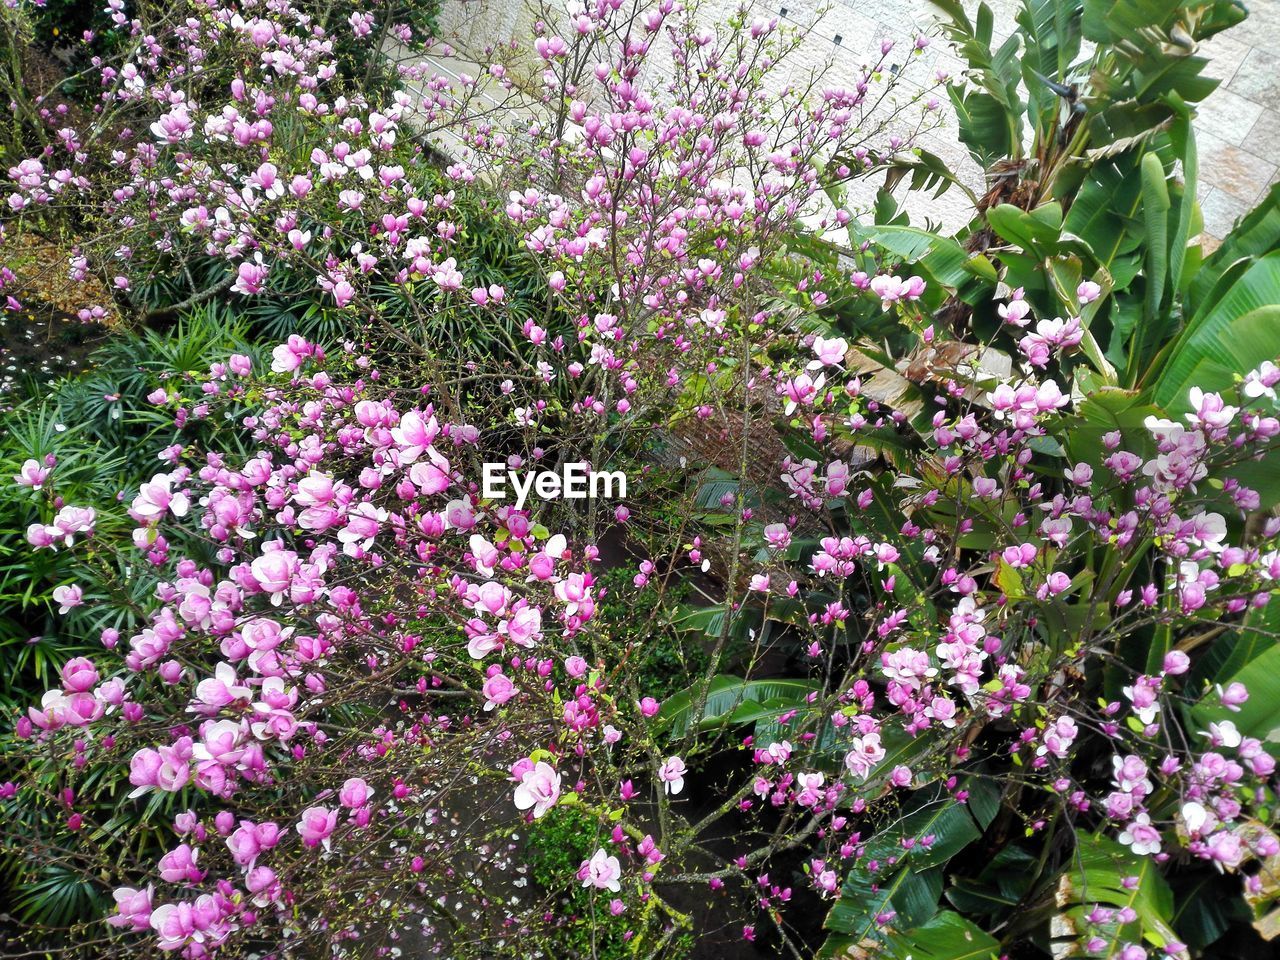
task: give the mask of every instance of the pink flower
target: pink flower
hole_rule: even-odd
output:
[[[859,737],[855,737],[851,742],[851,749],[846,753],[845,763],[850,772],[862,779],[866,779],[874,765],[883,760],[886,754],[885,750],[881,745],[881,739],[878,733],[871,732]]]
[[[506,703],[518,692],[513,682],[501,672],[497,672],[486,678],[482,687],[482,692],[486,699],[484,710],[489,711]]]
[[[252,295],[261,292],[269,272],[269,268],[264,265],[259,257],[255,262],[241,262],[237,268],[237,278],[231,289],[235,292],[245,295]]]
[[[620,891],[621,866],[617,857],[608,855],[605,849],[599,848],[589,860],[583,861],[577,874],[583,886],[602,890],[606,889],[616,893]]]
[[[265,866],[255,866],[246,873],[245,882],[246,889],[254,895],[253,902],[259,906],[265,906],[280,898],[283,891],[275,871]]]
[[[561,774],[544,761],[539,761],[530,768],[523,771],[514,793],[514,801],[517,809],[524,811],[531,808],[535,819],[542,817],[558,801],[561,790]]]
[[[1134,854],[1140,856],[1158,853],[1161,847],[1161,839],[1159,831],[1151,824],[1149,816],[1145,813],[1139,813],[1118,837],[1120,842],[1131,848]]]
[[[30,487],[35,490],[40,490],[51,471],[33,459],[27,459],[23,464],[19,474],[14,476],[14,480],[17,484]]]
[[[48,527],[40,523],[34,523],[28,526],[26,533],[27,542],[33,547],[37,549],[53,547],[57,540],[56,531],[53,527]]]
[[[838,366],[843,363],[848,349],[848,342],[843,338],[827,339],[821,336],[814,338],[812,349],[816,356],[815,360],[809,362],[806,369],[819,369],[825,366]]]
[[[195,711],[210,714],[234,703],[238,700],[248,700],[251,696],[250,687],[239,684],[234,667],[227,663],[221,662],[215,666],[214,676],[201,680],[196,686],[196,696],[199,706],[194,705],[188,709]]]
[[[92,689],[98,681],[99,675],[93,662],[84,657],[77,657],[68,661],[61,670],[61,676],[64,688],[69,692],[83,692]]]
[[[1245,852],[1241,838],[1229,831],[1223,830],[1211,835],[1206,842],[1206,850],[1211,859],[1224,866],[1232,868],[1237,867],[1244,858]]]
[[[162,762],[156,772],[156,788],[167,792],[178,792],[190,780],[190,769],[189,760],[191,756],[192,746],[190,737],[180,738],[179,744],[172,747],[160,747],[157,751]]]
[[[678,795],[684,789],[684,778],[687,772],[686,766],[681,758],[674,756],[667,759],[658,770],[658,779],[664,783],[664,792],[671,795]]]
[[[67,547],[73,546],[75,534],[80,533],[92,534],[94,528],[96,516],[94,509],[70,506],[63,507],[55,517],[52,525],[33,524],[27,528],[27,541],[37,548],[53,546],[60,541]]]
[[[153,887],[148,886],[144,891],[129,887],[116,888],[112,893],[116,904],[116,913],[106,919],[108,924],[137,931],[148,929],[151,925],[151,920]]]
[[[212,895],[202,895],[193,903],[163,904],[151,913],[150,924],[157,934],[160,949],[168,951],[182,948],[189,941],[198,938],[203,939],[222,916],[217,900]]]
[[[239,761],[244,753],[243,743],[247,731],[241,727],[241,723],[231,720],[221,720],[214,722],[206,721],[201,730],[201,742],[193,747],[193,757],[199,761],[209,761],[226,766],[234,765]]]
[[[1221,704],[1230,710],[1238,712],[1240,708],[1249,698],[1248,690],[1242,682],[1232,682],[1226,688],[1221,690],[1219,695]]]
[[[187,843],[183,843],[159,859],[158,866],[161,878],[170,883],[199,882],[205,874],[197,867],[198,852]]]
[[[304,359],[293,351],[288,344],[281,344],[273,348],[271,370],[276,373],[291,373],[298,370]]]
[[[297,569],[297,555],[291,551],[283,550],[270,550],[254,560],[250,565],[250,573],[262,591],[271,595],[272,602],[278,605],[289,588]]]
[[[356,290],[350,282],[344,279],[341,279],[332,285],[330,290],[338,307],[343,308],[355,298]]]
[[[337,824],[337,812],[322,806],[313,806],[303,811],[300,819],[295,828],[306,846],[313,847],[323,844],[326,850],[330,849],[330,838]]]
[[[401,417],[399,424],[391,429],[391,436],[400,450],[401,463],[409,463],[416,460],[424,454],[439,434],[440,428],[434,415],[426,414],[412,409]]]
[[[348,556],[357,557],[371,549],[380,530],[380,524],[387,519],[387,511],[366,502],[358,505],[348,516],[347,524],[338,534],[338,539],[343,545],[343,552]]]
[[[138,495],[131,504],[130,515],[140,523],[148,525],[157,523],[167,510],[177,517],[185,517],[189,508],[189,499],[182,492],[171,492],[172,477],[165,474],[155,474],[149,482],[141,483]]]
[[[83,605],[83,591],[78,585],[63,585],[55,588],[52,592],[53,600],[59,604],[59,614],[66,615],[71,609]]]
[[[346,780],[338,794],[340,803],[351,810],[364,806],[372,795],[373,791],[362,778],[354,777]]]
[[[926,285],[924,280],[918,276],[912,276],[904,280],[897,276],[879,275],[872,278],[870,282],[871,289],[881,300],[883,309],[887,309],[890,305],[903,299],[916,300],[923,294]]]

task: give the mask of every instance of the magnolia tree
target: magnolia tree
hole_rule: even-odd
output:
[[[790,85],[779,79],[794,37],[742,13],[714,26],[674,3],[636,6],[618,1],[545,12],[527,48],[496,50],[486,77],[447,82],[412,64],[387,102],[368,102],[341,84],[330,35],[305,12],[285,5],[200,6],[163,36],[113,6],[128,57],[98,64],[114,146],[102,155],[75,129],[15,168],[9,205],[22,225],[91,211],[109,227],[75,253],[73,274],[111,276],[125,308],[159,271],[188,271],[179,312],[202,298],[269,298],[285,276],[349,319],[350,338],[326,345],[295,334],[264,364],[233,354],[204,372],[174,371],[148,399],[182,430],[217,421],[221,432],[159,451],[165,469],[115,503],[63,503],[56,464],[32,459],[15,478],[43,514],[25,533],[30,550],[75,553],[84,575],[54,592],[64,615],[129,598],[132,580],[155,584],[131,631],[102,633],[102,655],[68,661],[57,686],[15,721],[3,801],[38,856],[110,890],[115,910],[66,931],[36,931],[41,949],[218,955],[526,955],[564,908],[528,885],[526,843],[541,824],[572,809],[589,841],[564,885],[588,890],[591,954],[611,929],[634,956],[679,955],[685,938],[749,940],[800,957],[824,943],[809,914],[828,900],[828,954],[998,955],[1002,945],[961,902],[940,911],[944,864],[974,841],[1019,833],[1039,844],[1040,867],[1006,861],[1028,875],[1026,927],[993,932],[1009,943],[1048,923],[1063,955],[1189,955],[1161,908],[1163,866],[1198,859],[1240,876],[1241,893],[1263,901],[1280,844],[1270,829],[1274,760],[1248,688],[1205,654],[1220,623],[1268,615],[1280,524],[1260,518],[1248,471],[1274,444],[1276,366],[1243,371],[1231,392],[1192,391],[1187,415],[1109,405],[1079,388],[1088,310],[1103,290],[1085,280],[1056,317],[1036,318],[1020,291],[1001,290],[999,334],[983,345],[932,324],[926,279],[866,247],[845,260],[810,259],[807,224],[849,225],[824,188],[893,153],[921,122],[886,110],[891,44],[857,77]],[[461,197],[480,197],[520,242],[543,312],[515,317],[504,285],[473,282],[455,254],[466,233],[453,218]],[[628,471],[628,501],[516,502],[485,490],[485,463],[513,469]],[[924,374],[908,398],[898,371],[811,316],[836,299],[908,336]],[[647,638],[621,641],[605,600],[651,632],[678,630],[706,665],[663,694],[640,669]],[[652,465],[651,432],[716,440],[734,482],[683,488]],[[506,357],[481,364],[466,344],[431,338],[438,317],[514,330]],[[654,614],[681,580],[708,595],[698,611]],[[621,563],[631,584],[605,593],[601,577]],[[358,14],[343,29],[367,37],[383,25]],[[441,176],[422,137],[451,147]],[[931,112],[927,88],[897,101]],[[200,288],[211,263],[225,278]]]

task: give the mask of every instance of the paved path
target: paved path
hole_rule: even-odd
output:
[[[1200,53],[1211,61],[1206,73],[1222,81],[1218,89],[1199,105],[1196,127],[1199,156],[1199,195],[1204,218],[1204,232],[1212,246],[1231,229],[1233,223],[1256,205],[1280,175],[1280,0],[1245,0],[1250,14],[1243,23],[1203,43]],[[820,20],[812,42],[834,44],[834,37],[869,35],[877,44],[881,37],[902,37],[910,27],[929,29],[933,9],[926,0],[833,0],[832,10]],[[925,144],[957,168],[967,172],[974,186],[981,178],[954,135],[954,127],[946,127],[927,136]],[[1018,0],[987,0],[995,13],[995,36],[1002,39],[1012,31]],[[958,74],[963,66],[937,39],[926,54],[931,68]],[[941,209],[929,213],[948,221],[963,214],[956,199],[943,197]],[[792,7],[802,11],[804,0]],[[977,3],[965,3],[972,11]]]
[[[1240,25],[1203,44],[1201,53],[1210,59],[1208,73],[1223,82],[1199,107],[1196,123],[1200,174],[1199,191],[1207,239],[1213,244],[1230,230],[1233,222],[1254,206],[1280,175],[1280,0],[1246,0],[1251,15]],[[854,75],[860,65],[876,59],[882,39],[898,40],[905,60],[914,34],[926,31],[935,37],[931,46],[911,63],[901,95],[906,99],[913,90],[912,83],[929,81],[939,69],[957,77],[964,67],[937,34],[932,6],[923,0],[748,0],[755,13],[780,17],[808,33],[790,69],[796,76],[830,62],[834,77]],[[532,21],[523,0],[445,0],[441,21],[446,35],[457,42],[460,52],[479,58],[483,46],[526,33]],[[945,122],[922,136],[919,143],[944,159],[973,190],[982,192],[983,175],[958,140],[944,95]],[[915,223],[931,222],[953,230],[963,225],[970,212],[969,201],[954,189],[939,199],[915,196],[907,207]],[[998,41],[1011,33],[1019,0],[986,0],[995,13],[995,31]],[[863,181],[850,190],[850,201],[856,206],[869,205],[879,182]],[[714,20],[719,9],[735,8],[739,0],[703,0],[703,7]],[[903,115],[903,130],[913,125],[912,115]],[[966,0],[966,7],[976,8],[976,0]]]

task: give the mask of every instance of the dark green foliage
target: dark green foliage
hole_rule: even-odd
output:
[[[546,941],[550,955],[568,960],[622,960],[630,954],[623,936],[630,925],[627,916],[613,917],[609,910],[610,894],[565,881],[574,876],[583,860],[590,858],[597,848],[607,845],[608,835],[590,816],[575,808],[562,806],[554,809],[530,826],[524,847],[530,878],[545,893],[555,899],[558,909],[548,912],[551,927],[536,932]]]

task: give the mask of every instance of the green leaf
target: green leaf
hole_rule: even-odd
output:
[[[1190,711],[1192,725],[1195,731],[1207,730],[1209,723],[1231,720],[1242,735],[1258,738],[1270,753],[1280,757],[1280,646],[1273,637],[1265,637],[1264,642],[1269,641],[1271,645],[1234,672],[1215,681],[1224,688],[1232,682],[1242,683],[1248,689],[1249,699],[1234,712],[1220,704],[1217,690],[1211,689]],[[1274,607],[1276,603],[1274,599],[1269,606]]]
[[[1280,603],[1272,601],[1262,608],[1250,608],[1246,613],[1240,626],[1231,629],[1216,640],[1208,651],[1197,658],[1185,682],[1189,690],[1195,685],[1228,681],[1250,663],[1280,643]]]
[[[870,225],[857,228],[854,235],[859,242],[870,241],[915,267],[920,266],[936,281],[946,287],[955,288],[976,276],[994,283],[997,279],[995,269],[986,257],[969,255],[959,243],[954,240],[916,227],[889,225]]]
[[[1154,452],[1154,443],[1143,423],[1148,416],[1162,416],[1162,411],[1148,403],[1135,391],[1105,387],[1086,391],[1086,397],[1075,406],[1075,416],[1064,423],[1059,436],[1067,450],[1071,463],[1086,463],[1098,470],[1108,454],[1104,442],[1106,434],[1118,430],[1122,435],[1126,449],[1145,456],[1148,451]]]
[[[1147,234],[1146,239],[1146,312],[1149,321],[1156,316],[1163,298],[1165,281],[1168,273],[1168,212],[1171,206],[1163,165],[1158,155],[1152,150],[1143,155],[1141,162],[1142,192],[1142,205]]]
[[[711,680],[698,728],[702,730],[713,729],[718,726],[755,722],[772,717],[803,704],[807,696],[819,688],[817,681],[801,680],[759,680],[747,681],[734,676],[718,675]],[[668,735],[677,738],[687,735],[694,721],[692,714],[700,684],[695,684],[664,700],[658,715],[659,721],[668,727]]]
[[[992,228],[1003,238],[1019,246],[1025,251],[1042,258],[1056,249],[1063,228],[1062,205],[1054,201],[1042,205],[1029,212],[1009,204],[1001,204],[987,211],[987,219]]]
[[[905,932],[896,932],[889,937],[886,956],[901,960],[994,960],[1000,953],[1000,942],[967,919],[952,911],[942,911],[925,925]]]
[[[1071,206],[1063,225],[1063,231],[1079,238],[1091,248],[1099,266],[1111,273],[1115,279],[1115,288],[1120,291],[1127,286],[1131,276],[1121,282],[1117,261],[1135,251],[1141,242],[1144,227],[1137,215],[1141,202],[1141,186],[1139,178],[1134,176],[1135,162],[1131,156],[1119,156],[1094,163]]]
[[[1261,256],[1280,248],[1280,182],[1272,186],[1261,203],[1242,218],[1216,251],[1207,258],[1192,282],[1186,301],[1188,311],[1194,313],[1226,272],[1235,264]]]
[[[1190,409],[1188,394],[1193,385],[1208,392],[1225,390],[1231,386],[1236,376],[1244,374],[1264,361],[1280,356],[1280,250],[1257,259],[1223,288],[1221,282],[1215,292],[1220,296],[1207,298],[1175,341],[1163,354],[1164,363],[1156,365],[1148,376],[1154,402],[1175,417]]]
[[[1068,71],[1079,52],[1081,39],[1080,16],[1083,6],[1082,0],[1023,0],[1022,8],[1015,17],[1026,34],[1027,47],[1026,60],[1030,61],[1041,75],[1059,81],[1067,78]]]
[[[1170,138],[1179,154],[1182,168],[1182,186],[1179,192],[1174,233],[1169,244],[1169,271],[1171,283],[1176,290],[1185,291],[1194,271],[1184,269],[1188,245],[1191,239],[1192,225],[1198,218],[1197,195],[1198,171],[1198,156],[1189,107],[1178,98],[1173,102],[1178,116],[1170,131]]]
[[[1034,885],[1038,875],[1038,859],[1021,847],[1011,844],[1001,849],[982,870],[978,877],[954,877],[948,886],[945,897],[964,914],[983,916],[1003,915],[1018,904]]]
[[[970,797],[966,803],[957,803],[951,795],[934,790],[922,804],[875,835],[868,843],[863,858],[847,873],[839,898],[830,912],[824,925],[855,944],[881,937],[884,927],[876,920],[892,910],[904,915],[903,923],[918,923],[923,904],[931,897],[935,905],[938,898],[931,875],[924,882],[913,879],[919,875],[935,873],[980,836],[999,810],[999,789],[987,781],[973,779],[965,785]],[[872,860],[879,865],[875,872],[867,868]]]
[[[971,155],[978,164],[985,168],[1010,155],[1014,147],[1008,110],[997,98],[986,92],[974,91],[964,94],[959,86],[953,84],[947,88],[956,114],[959,140],[968,147]]]
[[[1179,940],[1169,921],[1174,909],[1173,894],[1150,857],[1135,857],[1129,849],[1103,834],[1079,834],[1074,858],[1059,880],[1057,899],[1061,909],[1060,928],[1077,938],[1086,937],[1099,928],[1085,921],[1085,915],[1100,904],[1120,910],[1131,908],[1136,918],[1130,923],[1113,922],[1100,928],[1108,944],[1099,957],[1115,958],[1124,942],[1138,943],[1144,940],[1158,949]],[[1179,951],[1169,955],[1186,960],[1187,952]]]
[[[1187,4],[1166,0],[1084,0],[1083,31],[1085,39],[1100,43],[1116,43],[1132,39],[1153,28],[1166,28],[1185,8]],[[1201,39],[1244,20],[1246,8],[1240,3],[1209,0],[1200,13],[1194,39]]]

